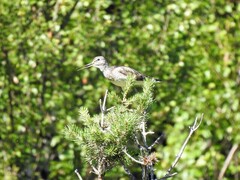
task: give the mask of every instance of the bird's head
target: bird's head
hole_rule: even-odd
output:
[[[106,60],[103,56],[97,56],[93,59],[92,64],[92,66],[96,67],[100,68],[99,67],[108,65],[107,61]]]
[[[100,69],[101,70],[103,70],[107,65],[108,67],[108,64],[106,60],[103,56],[96,56],[91,63],[90,63],[86,65],[82,68],[79,70],[87,68],[94,66],[92,67],[96,67]]]

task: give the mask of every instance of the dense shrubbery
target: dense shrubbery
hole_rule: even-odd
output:
[[[151,109],[149,129],[158,130],[155,138],[162,133],[167,134],[165,144],[157,148],[159,163],[154,167],[158,170],[166,169],[172,161],[187,134],[187,126],[191,125],[193,117],[200,112],[205,114],[204,122],[191,141],[177,167],[178,179],[217,179],[225,160],[234,144],[238,146],[240,139],[240,110],[239,106],[240,93],[239,89],[240,79],[240,4],[236,1],[196,1],[186,1],[180,0],[175,2],[165,1],[102,1],[84,0],[80,1],[60,0],[53,1],[21,0],[1,0],[0,5],[0,64],[0,133],[0,156],[2,160],[0,164],[0,176],[11,179],[16,178],[70,179],[75,178],[74,169],[78,168],[83,176],[89,176],[89,168],[80,155],[86,153],[73,143],[67,142],[61,134],[66,124],[78,124],[78,111],[81,106],[88,108],[90,114],[95,114],[99,111],[96,101],[104,96],[105,89],[122,93],[118,89],[108,82],[94,69],[78,72],[76,68],[90,61],[95,55],[104,55],[113,64],[129,65],[146,74],[167,81],[156,87],[155,96],[155,102]],[[240,153],[236,150],[225,174],[226,179],[238,178],[240,169],[239,160]],[[117,169],[109,173],[109,178],[116,178],[121,170]],[[164,172],[156,171],[160,177]]]

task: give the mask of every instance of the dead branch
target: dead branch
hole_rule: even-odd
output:
[[[83,180],[77,169],[73,172],[75,172],[79,179],[79,180]]]
[[[169,169],[168,168],[167,172],[164,177],[159,180],[163,180],[166,179],[171,176],[176,175],[175,173],[171,174],[170,174],[172,170],[176,165],[181,157],[188,142],[193,133],[198,129],[201,123],[203,118],[203,113],[200,118],[200,122],[198,119],[199,119],[198,116],[196,117],[193,125],[189,127],[190,129],[189,135],[188,136],[184,142],[177,156],[176,157],[176,158]]]
[[[231,161],[231,158],[232,160],[234,154],[238,148],[238,144],[234,144],[231,149],[227,157],[221,170],[218,177],[218,180],[222,180],[226,171],[226,170],[229,165]]]

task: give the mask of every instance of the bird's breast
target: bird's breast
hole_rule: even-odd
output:
[[[112,83],[117,86],[124,87],[126,85],[126,81],[118,81],[110,80],[111,82]]]

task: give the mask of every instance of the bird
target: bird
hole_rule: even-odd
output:
[[[122,88],[124,88],[125,87],[128,76],[132,76],[134,79],[134,85],[142,85],[144,80],[151,77],[146,76],[143,74],[132,68],[124,66],[109,66],[108,61],[102,56],[95,56],[91,63],[87,64],[81,68],[79,68],[79,70],[86,69],[86,68],[95,67],[99,69],[103,74],[106,79],[110,80],[113,84]],[[154,78],[150,78],[155,82],[162,82],[159,80]]]

